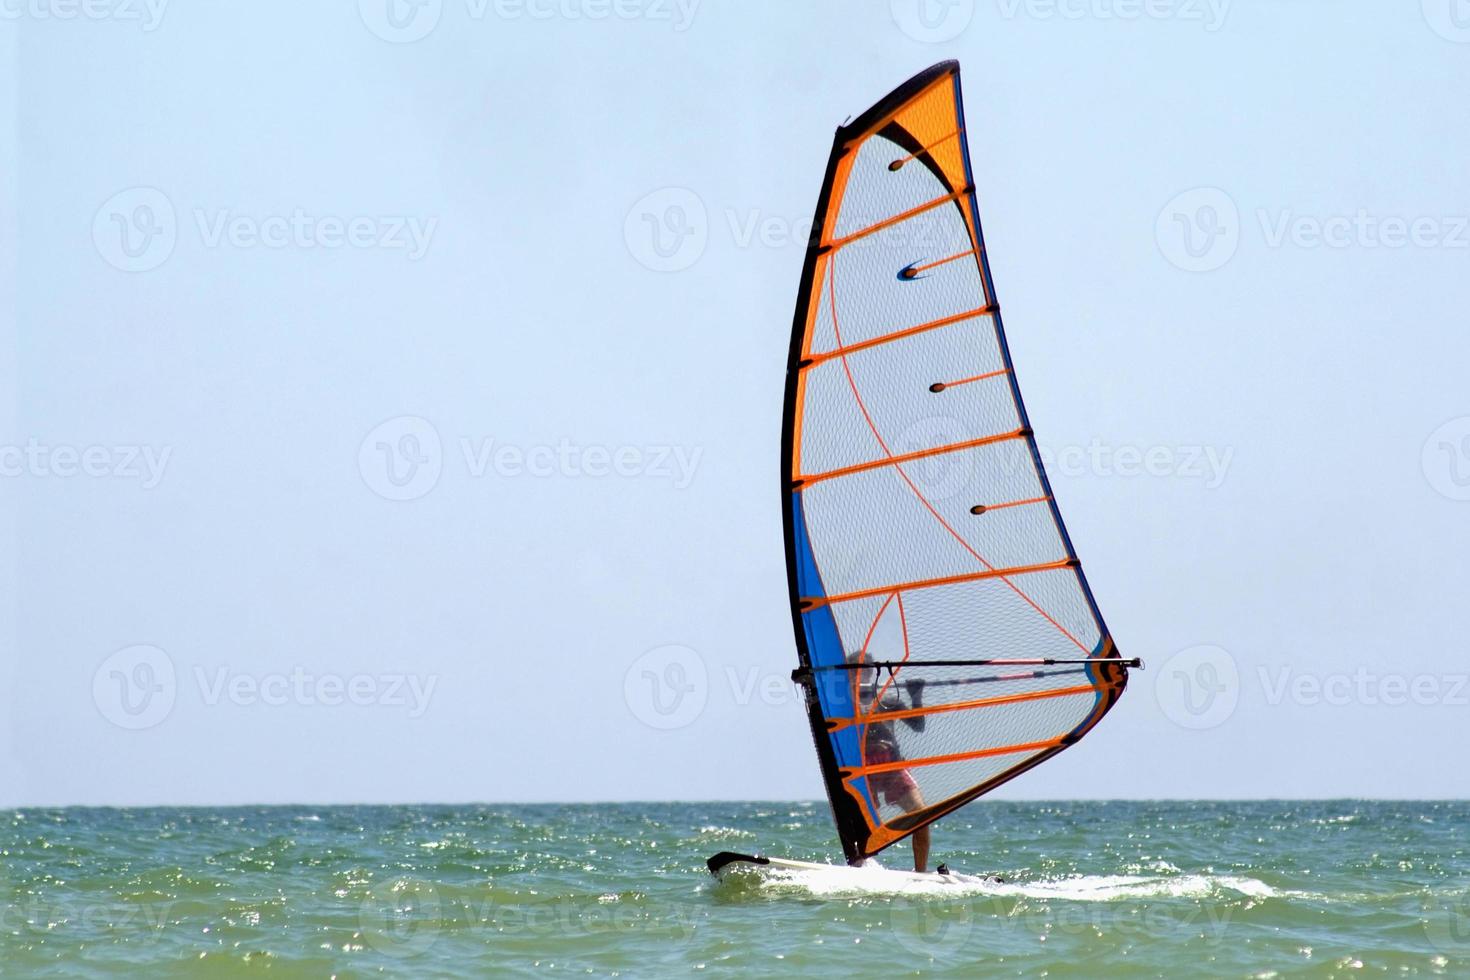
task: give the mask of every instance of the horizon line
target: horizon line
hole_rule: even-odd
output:
[[[483,800],[340,802],[300,801],[294,802],[172,803],[31,803],[0,806],[0,813],[13,813],[26,810],[94,810],[319,808],[369,807],[374,808],[461,806],[510,807],[573,806],[648,806],[754,804],[820,806],[827,802],[819,798],[731,798],[697,799],[670,798],[666,799],[611,800],[601,799],[571,800],[527,800],[505,801]],[[983,802],[1011,804],[1042,805],[1094,803],[1314,803],[1334,802],[1359,803],[1470,803],[1470,797],[1308,796],[1301,797],[1263,796],[1256,797],[1102,797],[994,799]]]

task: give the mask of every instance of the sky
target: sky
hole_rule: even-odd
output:
[[[821,798],[806,716],[786,678],[795,662],[777,486],[783,370],[806,233],[834,127],[931,62],[960,59],[977,194],[1018,378],[1074,544],[1120,650],[1148,664],[1087,740],[1000,790],[1006,798],[1465,797],[1466,769],[1445,759],[1470,723],[1464,596],[1470,591],[1470,101],[1470,8],[1461,0],[1369,4],[1303,0],[898,0],[865,4],[651,0],[344,0],[328,3],[0,0],[0,546],[0,806]]]

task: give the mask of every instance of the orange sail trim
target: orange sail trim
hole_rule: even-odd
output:
[[[865,661],[868,647],[884,613],[892,602],[899,597],[897,592],[891,594],[879,608],[870,625],[859,653],[859,662]],[[860,704],[860,680],[858,671],[850,671],[848,679],[851,687],[850,696],[854,705]],[[860,759],[862,764],[866,765],[866,739],[860,743]]]
[[[880,117],[856,134],[843,133],[841,143],[844,152],[855,147],[891,123],[912,112],[914,108],[938,95],[947,98],[949,93],[940,91],[949,88],[952,84],[952,77],[940,77],[903,104],[889,113]],[[962,135],[962,121],[958,117],[958,113],[954,113],[949,128],[951,137]],[[945,142],[945,138],[936,137],[933,142],[935,146]]]
[[[1075,566],[1070,558],[1056,561],[1032,565],[1003,568],[990,568],[984,571],[883,586],[824,597],[802,597],[803,611],[833,604],[903,591],[912,591],[960,583],[990,579],[1006,579],[1010,576],[1067,569]]]
[[[986,513],[991,511],[1048,502],[1052,499],[1049,495],[1025,499],[992,504],[980,505],[971,508],[971,513],[980,514]]]
[[[1044,741],[1002,746],[980,750],[866,765],[844,770],[844,778],[849,780],[868,775],[966,761],[1003,755],[1045,750],[1063,744],[1062,737]]]
[[[906,328],[809,356],[798,367],[803,371],[833,359],[843,357],[849,354],[932,330],[964,321],[990,315],[996,312],[994,305],[987,305],[962,313],[944,317],[911,327]]]
[[[1074,695],[1096,693],[1096,687],[1090,684],[1071,687],[1019,693],[992,697],[869,714],[849,719],[828,719],[829,731],[837,731],[853,725],[886,722],[911,718],[924,717],[962,710],[971,710],[995,706]]]
[[[894,455],[829,471],[798,477],[795,482],[798,488],[822,481],[887,466],[905,463],[915,460],[1025,437],[1028,433],[1023,428],[1014,431],[920,450],[905,454]]]
[[[854,241],[867,237],[877,232],[962,198],[970,192],[968,187],[953,193],[934,199],[901,212],[822,246],[826,250],[835,251]]]
[[[1000,377],[1010,374],[1009,369],[1001,369],[950,382],[937,382],[931,385],[929,390],[934,393],[938,393],[950,388],[979,381]]]
[[[911,279],[917,278],[920,273],[960,259],[968,257],[976,254],[976,250],[972,248],[956,254],[925,264],[910,266],[905,271],[905,278]]]
[[[934,150],[939,145],[960,135],[961,130],[955,130],[915,152],[895,160],[889,164],[890,171],[896,171],[908,162]]]
[[[903,605],[901,592],[895,591],[890,598],[897,599],[900,622],[900,632],[904,640],[904,656],[898,669],[901,669],[901,665],[908,662],[910,654],[906,621]],[[897,669],[890,671],[886,680],[874,698],[867,714],[870,719],[875,713],[897,677]],[[866,642],[863,654],[866,657]],[[869,630],[869,641],[873,630]]]

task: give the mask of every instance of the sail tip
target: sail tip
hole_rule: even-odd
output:
[[[840,145],[852,138],[866,133],[874,123],[884,118],[900,105],[937,80],[949,75],[958,75],[960,65],[957,60],[951,59],[936,63],[920,71],[898,86],[855,119],[838,127],[836,142]]]

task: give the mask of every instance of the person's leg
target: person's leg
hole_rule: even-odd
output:
[[[915,872],[926,872],[930,847],[930,827],[926,825],[912,834]],[[922,796],[916,784],[913,784],[910,776],[911,786],[899,802],[906,812],[913,812],[923,808],[924,804]]]
[[[926,872],[930,845],[930,827],[926,825],[912,834],[915,872]]]

